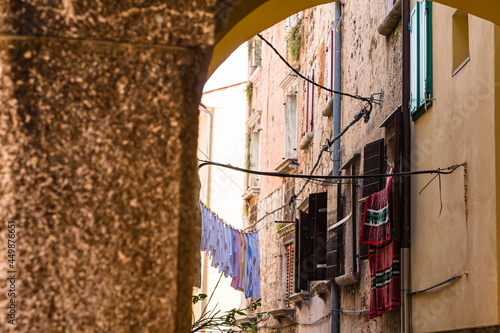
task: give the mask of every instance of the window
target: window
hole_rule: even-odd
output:
[[[291,307],[291,301],[290,297],[293,293],[294,289],[293,288],[293,273],[294,249],[294,245],[295,244],[291,243],[285,246],[286,250],[285,256],[286,256],[285,289],[285,307]]]
[[[458,10],[457,10],[453,16],[453,58],[453,77],[469,60],[469,34],[468,13]]]
[[[309,194],[309,214],[299,210],[299,218],[296,222],[295,255],[295,275],[294,288],[297,293],[303,290],[308,290],[309,285],[309,281],[322,280],[326,279],[326,271],[327,265],[326,261],[327,245],[327,192]]]
[[[260,170],[260,129],[255,129],[251,131],[250,152],[251,170]],[[249,187],[254,188],[259,188],[259,176],[254,174],[250,175]]]
[[[260,170],[260,142],[261,120],[261,110],[255,110],[249,117],[246,122],[248,129],[246,141],[246,156],[245,165],[247,169],[252,170]],[[247,189],[259,189],[259,176],[251,174],[249,176],[247,173]],[[248,194],[256,195],[257,193],[253,191],[248,192]],[[244,196],[245,200],[251,197],[249,196]]]
[[[251,66],[257,67],[262,65],[262,40],[259,38],[255,37],[252,39],[251,46],[250,54],[251,56]]]
[[[286,101],[285,124],[285,134],[284,143],[285,145],[284,150],[285,154],[284,159],[297,159],[297,94],[286,95]]]
[[[307,100],[306,111],[306,133],[308,132],[312,132],[313,130],[313,118],[314,96],[314,86],[311,82],[307,82],[306,89]],[[314,69],[311,69],[310,73],[307,77],[309,80],[314,81]]]
[[[411,13],[410,23],[409,30],[410,28],[411,52],[411,64],[410,68],[411,72],[411,82],[410,110],[413,121],[418,119],[428,108],[432,103],[432,9],[432,3],[429,1],[418,0],[415,7]]]

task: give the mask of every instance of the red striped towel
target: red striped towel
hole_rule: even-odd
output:
[[[360,243],[372,245],[381,245],[390,241],[392,233],[391,231],[390,214],[390,192],[392,180],[391,176],[388,181],[385,189],[369,196],[366,202],[362,222],[360,234]]]

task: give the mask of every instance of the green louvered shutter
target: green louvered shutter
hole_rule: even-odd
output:
[[[411,62],[410,67],[410,110],[413,121],[421,116],[432,103],[432,10],[432,3],[428,1],[419,0],[411,13],[409,30],[410,34]]]
[[[410,57],[410,76],[411,80],[410,85],[411,89],[410,96],[410,111],[413,115],[417,110],[418,106],[417,101],[419,93],[418,90],[418,72],[419,74],[418,65],[418,41],[419,21],[417,20],[419,8],[418,4],[411,12],[410,23],[409,30],[410,28],[410,50],[411,48]]]
[[[423,98],[421,106],[425,109],[425,103],[427,103],[427,109],[432,103],[433,94],[432,89],[432,71],[433,73],[432,64],[432,2],[428,1],[421,2],[422,10],[421,8],[422,26],[422,33],[425,37],[422,42],[425,47],[425,51],[421,55],[422,61],[425,68],[423,72]]]

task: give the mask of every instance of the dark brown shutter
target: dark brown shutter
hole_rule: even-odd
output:
[[[295,252],[296,256],[295,265],[296,276],[295,283],[295,292],[299,292],[308,289],[308,282],[311,281],[314,274],[314,261],[313,256],[314,240],[311,236],[310,223],[309,215],[305,212],[299,211],[299,220],[297,221],[296,236],[296,248]]]
[[[344,224],[332,230],[328,231],[327,250],[327,258],[326,279],[332,279],[336,277],[344,274],[343,261],[343,255]]]
[[[385,154],[384,139],[381,139],[368,144],[364,148],[364,159],[363,161],[364,175],[377,174],[383,174],[385,170],[384,164],[385,162]],[[370,179],[364,179],[362,191],[364,198],[383,189],[385,185],[385,178],[374,178]],[[360,244],[360,259],[368,259],[368,245],[364,244]],[[365,203],[361,205],[360,219],[362,219]]]
[[[320,193],[309,194],[309,208],[311,224],[314,229],[313,235],[314,241],[314,251],[313,255],[314,259],[314,265],[315,269],[313,279],[316,280],[324,280],[326,277],[326,263],[327,241],[327,192]]]
[[[360,260],[368,259],[369,244],[365,244],[359,243],[359,252],[360,250],[359,256]],[[361,221],[363,217],[364,208],[366,203],[361,203],[360,206],[360,214],[359,222],[360,220],[359,227],[361,227]]]
[[[363,161],[364,175],[378,174],[382,174],[384,169],[385,154],[384,143],[384,139],[381,139],[374,142],[367,144],[364,148],[364,159]],[[363,180],[363,197],[370,195],[383,189],[385,183],[383,178],[368,178]]]

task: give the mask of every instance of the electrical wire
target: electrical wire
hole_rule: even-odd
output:
[[[261,34],[257,34],[258,37],[264,41],[291,70],[297,75],[304,80],[320,88],[330,92],[348,97],[355,99],[361,100],[367,103],[360,112],[355,115],[355,119],[338,135],[332,140],[328,140],[328,145],[323,146],[323,150],[326,150],[333,145],[334,142],[339,138],[344,135],[347,130],[358,121],[362,118],[365,118],[365,123],[368,122],[371,112],[373,108],[373,104],[371,98],[368,98],[357,95],[355,95],[330,89],[324,86],[319,84],[303,75],[287,61],[271,43],[264,38]]]
[[[305,183],[302,187],[298,194],[294,194],[287,203],[269,213],[268,213],[258,220],[252,225],[254,225],[260,222],[266,218],[270,215],[274,214],[276,212],[281,210],[287,206],[289,206],[294,203],[294,202],[300,195],[304,190],[308,184],[310,180],[308,179],[307,178]],[[311,171],[311,175],[315,171],[318,166],[322,156],[325,150],[321,150],[316,162],[313,167]],[[303,178],[304,180],[304,177],[297,177],[299,178]]]
[[[217,167],[229,180],[245,194],[246,192],[228,175],[219,167]],[[198,150],[206,157],[208,161],[212,162],[210,158],[198,147]],[[263,209],[257,202],[257,206],[263,211],[267,213],[265,209]]]
[[[360,96],[334,90],[328,88],[313,81],[309,79],[303,75],[288,62],[271,43],[264,38],[261,34],[257,34],[258,37],[265,42],[290,69],[301,78],[314,85],[329,92],[364,101],[369,105],[370,112],[372,108],[372,101],[368,98]]]
[[[459,164],[444,168],[440,168],[433,170],[414,171],[386,174],[363,175],[337,176],[305,175],[291,174],[275,172],[264,172],[244,169],[218,163],[206,161],[200,161],[199,168],[208,165],[214,165],[242,172],[255,174],[264,176],[268,176],[286,178],[297,178],[306,179],[306,183],[302,187],[298,194],[292,195],[290,201],[266,214],[261,218],[243,230],[250,229],[269,216],[294,203],[311,180],[329,179],[334,180],[348,179],[352,181],[358,179],[364,179],[388,177],[402,177],[425,174],[450,174],[465,164]],[[321,152],[311,172],[313,173],[317,167],[324,151]]]
[[[300,178],[308,180],[333,179],[364,179],[390,177],[401,177],[425,174],[450,174],[464,164],[453,165],[446,168],[440,168],[431,170],[413,171],[384,174],[362,175],[349,175],[345,176],[337,175],[313,175],[291,174],[276,172],[270,172],[250,170],[231,166],[232,165],[206,161],[200,161],[199,168],[208,165],[213,165],[237,171],[242,172],[264,176],[286,178]],[[319,162],[319,158],[315,166],[316,167]],[[300,195],[300,191],[296,196]],[[321,153],[319,157],[321,157]]]

